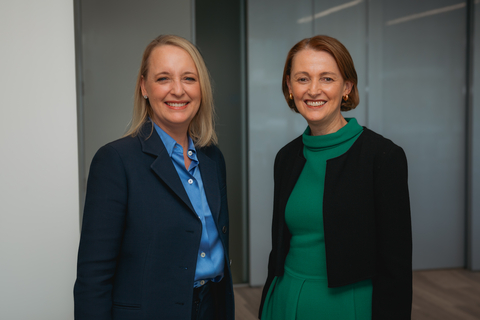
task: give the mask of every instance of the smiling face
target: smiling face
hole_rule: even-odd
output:
[[[300,114],[305,118],[311,129],[312,135],[316,135],[332,133],[337,131],[344,126],[346,122],[340,111],[342,96],[349,94],[352,88],[352,83],[348,81],[344,81],[336,62],[332,55],[324,51],[317,51],[310,49],[306,49],[297,53],[293,58],[290,76],[287,76],[287,83],[289,90],[293,97],[296,106]]]
[[[188,126],[198,111],[201,103],[201,91],[197,69],[193,60],[190,56],[184,49],[171,45],[163,45],[156,48],[152,51],[148,60],[148,73],[142,78],[141,85],[142,95],[147,96],[153,111],[153,121],[165,131],[169,134],[173,132],[187,132]]]

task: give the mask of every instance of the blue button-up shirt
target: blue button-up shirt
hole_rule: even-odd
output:
[[[185,165],[182,146],[178,143],[156,124],[154,124],[156,131],[159,135],[172,161],[194,209],[202,224],[202,232],[199,250],[198,252],[194,286],[199,286],[204,284],[206,280],[211,280],[217,282],[223,278],[224,270],[224,249],[218,234],[217,228],[207,201],[200,172],[199,163],[194,145],[192,139],[188,136],[188,147],[187,156],[191,159],[191,163],[187,171]]]

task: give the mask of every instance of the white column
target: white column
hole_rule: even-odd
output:
[[[42,320],[60,320],[73,319],[73,286],[75,278],[77,248],[79,235],[78,170],[75,70],[74,27],[73,1],[50,0],[46,1],[28,0],[0,1],[0,153],[0,319],[17,320],[29,319]]]

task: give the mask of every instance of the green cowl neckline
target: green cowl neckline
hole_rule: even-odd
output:
[[[311,131],[310,127],[307,127],[302,136],[303,143],[308,150],[313,151],[319,151],[327,149],[334,148],[339,145],[344,143],[349,140],[355,138],[359,133],[363,131],[363,127],[359,125],[355,118],[345,118],[347,124],[336,132],[330,134],[317,136],[310,136]]]

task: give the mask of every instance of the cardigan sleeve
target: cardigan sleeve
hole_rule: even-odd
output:
[[[291,234],[285,221],[285,207],[291,192],[293,189],[306,161],[303,155],[303,147],[302,136],[299,136],[281,149],[276,155],[274,165],[274,187],[273,214],[271,234],[272,238],[272,249],[269,256],[268,265],[268,274],[266,282],[263,289],[258,318],[261,318],[266,296],[273,281],[276,276],[282,276],[284,272],[284,263],[289,250],[290,244]]]
[[[112,316],[112,295],[113,281],[123,232],[127,201],[127,180],[122,160],[116,151],[112,146],[106,145],[99,150],[92,161],[88,180],[77,266],[77,277],[74,289],[75,311],[75,320],[85,319],[92,320],[110,320]]]
[[[405,154],[402,148],[392,144],[390,149],[382,152],[375,166],[374,187],[376,219],[376,241],[377,245],[376,264],[377,274],[373,281],[372,319],[377,320],[383,319],[398,320],[411,319],[412,291],[412,239],[410,205],[409,200],[407,162]]]
[[[278,177],[278,162],[281,160],[278,152],[275,158],[274,167],[274,202],[273,206],[274,206],[273,212],[271,232],[272,244],[272,249],[269,255],[268,262],[268,267],[267,278],[265,284],[263,288],[259,309],[258,318],[261,319],[263,309],[266,296],[269,290],[271,284],[275,276],[275,267],[274,259],[275,261],[274,253],[276,245],[275,241],[278,237],[279,225],[279,220],[276,203],[277,203],[276,197],[278,196],[277,188],[278,189],[277,183]]]

